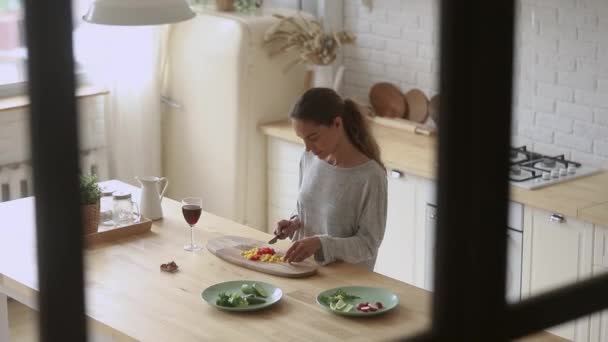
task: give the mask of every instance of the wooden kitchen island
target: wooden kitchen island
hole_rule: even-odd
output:
[[[345,263],[339,263],[320,268],[318,274],[308,278],[290,279],[266,275],[224,262],[205,250],[194,253],[185,251],[181,248],[189,239],[189,230],[182,216],[179,202],[167,198],[163,200],[164,219],[155,222],[150,233],[89,249],[85,252],[87,315],[92,328],[118,340],[165,341],[328,341],[336,340],[365,341],[391,340],[421,331],[428,328],[431,296],[427,291]],[[6,295],[35,309],[38,284],[36,267],[34,207],[33,197],[0,204],[0,311],[6,311]],[[358,319],[346,318],[329,313],[315,303],[315,297],[322,290],[347,285],[362,285],[384,287],[398,294],[401,302],[396,309],[381,316]],[[200,293],[208,286],[228,280],[257,280],[274,284],[284,290],[284,297],[278,304],[263,311],[237,314],[219,311],[201,300]],[[264,241],[269,239],[270,235],[204,212],[195,231],[195,238],[200,245],[211,238],[223,235],[237,235]],[[180,266],[176,274],[160,272],[159,265],[172,260]],[[538,340],[562,340],[544,334]],[[286,250],[288,242],[278,242],[278,248]],[[137,193],[136,189],[122,183],[118,185]],[[0,322],[0,329],[6,326],[6,322]]]

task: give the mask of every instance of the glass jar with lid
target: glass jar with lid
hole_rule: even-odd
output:
[[[100,223],[105,226],[114,226],[113,219],[113,196],[114,190],[110,189],[103,188],[101,189],[100,208]]]
[[[115,226],[122,226],[131,224],[140,221],[139,209],[136,203],[132,199],[131,193],[125,192],[113,192],[113,202],[112,217]],[[138,210],[134,211],[134,206]]]

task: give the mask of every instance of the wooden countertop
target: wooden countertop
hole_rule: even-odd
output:
[[[608,210],[602,210],[602,205],[608,205],[608,171],[604,171],[598,174],[536,190],[526,190],[511,186],[511,200],[534,207],[558,213],[585,221],[608,226]],[[436,169],[435,159],[437,143],[436,137],[424,136],[378,125],[372,123],[372,128],[380,146],[383,160],[389,168],[397,169],[411,174],[429,179],[435,179]],[[301,144],[302,140],[297,137],[288,120],[262,125],[261,129],[266,135]]]
[[[608,228],[607,222],[606,218],[608,214],[608,203],[602,204],[582,209],[583,216],[590,222],[599,225],[601,225]]]
[[[110,336],[117,341],[274,341],[343,341],[394,340],[426,329],[429,324],[431,297],[427,291],[346,263],[337,263],[320,268],[318,274],[308,278],[288,279],[263,274],[230,264],[216,257],[206,250],[194,253],[183,251],[182,246],[189,241],[189,232],[182,216],[180,202],[165,198],[162,204],[165,217],[153,224],[151,232],[110,244],[100,245],[85,252],[86,312],[89,318],[89,326]],[[35,247],[34,200],[30,197],[18,200],[0,203],[0,249],[0,291],[32,307],[36,308],[37,277]],[[365,285],[388,288],[400,296],[400,304],[396,309],[386,314],[366,319],[351,319],[331,314],[316,304],[315,297],[321,290],[346,285]],[[284,297],[277,305],[256,313],[229,313],[217,310],[201,301],[200,294],[204,288],[219,282],[239,279],[259,280],[278,285],[284,292]],[[195,231],[195,240],[201,244],[213,237],[225,234],[238,235],[266,241],[270,235],[211,214],[204,212]],[[159,265],[173,260],[181,267],[175,275],[159,272]],[[521,340],[543,342],[564,340],[546,333],[540,333]],[[138,200],[138,189],[124,183],[109,181],[115,189],[131,191]],[[288,241],[278,241],[277,248],[288,248]]]

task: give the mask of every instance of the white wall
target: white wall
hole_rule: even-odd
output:
[[[563,154],[577,161],[597,165],[608,164],[608,0],[518,0],[519,22],[517,26],[517,52],[516,61],[513,145],[525,144],[537,151],[552,154]],[[379,81],[395,82],[405,91],[413,87],[421,88],[430,96],[438,92],[438,0],[373,0],[371,12],[360,0],[344,0],[344,26],[358,36],[357,45],[345,47],[345,95],[365,99],[372,84]]]

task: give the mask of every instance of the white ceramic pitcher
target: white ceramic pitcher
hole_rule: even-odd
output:
[[[141,215],[151,220],[156,220],[163,217],[161,202],[169,183],[168,179],[164,177],[148,176],[134,178],[141,184],[140,205]],[[159,194],[159,184],[164,183]]]

